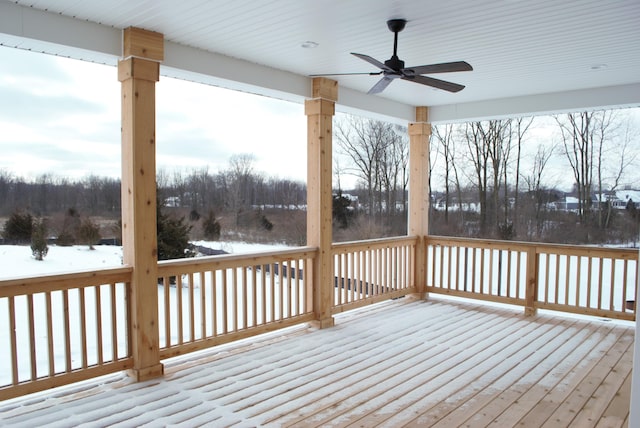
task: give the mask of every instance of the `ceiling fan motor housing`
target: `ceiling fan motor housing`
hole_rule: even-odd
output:
[[[402,31],[405,27],[407,21],[403,19],[392,19],[387,21],[387,25],[390,31],[394,32],[395,33]]]
[[[388,67],[394,70],[396,73],[401,74],[401,70],[404,68],[405,62],[401,60],[395,55],[390,58],[390,59],[385,61],[384,64]],[[384,69],[384,73],[385,75],[389,74],[393,74],[388,71]]]

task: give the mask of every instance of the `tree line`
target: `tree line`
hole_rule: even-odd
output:
[[[515,118],[433,126],[430,147],[430,234],[577,243],[623,240],[638,233],[638,210],[614,210],[610,203],[593,203],[593,195],[619,189],[629,182],[630,172],[637,173],[637,133],[628,117],[613,111],[595,111],[559,115],[547,120],[545,129],[554,128],[554,134],[536,138],[540,131],[540,118]],[[163,211],[188,220],[193,237],[220,236],[221,231],[248,229],[293,235],[285,239],[294,244],[304,244],[305,217],[306,187],[304,182],[267,176],[255,170],[253,155],[238,154],[231,157],[226,169],[214,172],[205,167],[184,171],[161,171],[157,173],[158,199]],[[406,128],[389,123],[349,116],[335,124],[334,209],[336,240],[362,239],[405,234],[407,229],[408,137]],[[0,217],[7,217],[17,210],[27,211],[37,217],[49,217],[58,232],[71,229],[80,217],[101,217],[117,221],[120,217],[120,180],[92,175],[76,181],[46,173],[29,182],[0,169]],[[578,203],[575,212],[553,209],[564,195],[557,187],[551,164],[561,165],[565,176],[570,176]],[[345,189],[342,184],[349,175],[357,179],[355,188]]]
[[[306,185],[298,181],[273,177],[266,177],[261,173],[254,171],[252,154],[234,155],[230,160],[228,169],[214,173],[205,168],[200,168],[189,171],[159,171],[157,175],[158,195],[167,207],[186,208],[204,214],[211,209],[240,213],[254,207],[280,207],[284,209],[291,209],[304,206],[306,199]],[[0,216],[6,217],[16,210],[26,210],[37,216],[47,216],[73,209],[86,215],[119,218],[120,214],[121,183],[120,179],[93,175],[76,180],[47,173],[41,175],[32,180],[17,177],[5,170],[0,170]]]
[[[281,223],[282,239],[301,245],[305,243],[301,233],[305,226],[291,224],[294,218],[296,224],[304,220],[304,209],[306,198],[306,185],[298,181],[265,176],[253,169],[254,157],[248,153],[231,156],[227,170],[211,173],[206,167],[187,171],[158,171],[157,179],[159,242],[164,235],[170,241],[179,235],[184,238],[217,240],[225,233],[250,232],[249,238],[258,238],[258,233],[269,232],[274,228],[273,217],[277,211],[290,212],[297,210],[298,214],[276,219]],[[44,222],[49,236],[61,245],[95,243],[101,238],[121,239],[121,184],[119,179],[92,175],[75,181],[46,173],[29,182],[6,171],[0,171],[0,217],[5,217],[5,226],[0,222],[0,235],[8,243],[26,243],[31,239],[32,227],[21,231],[14,224],[28,223],[34,227]],[[86,229],[98,229],[98,235],[86,236]],[[264,240],[277,238],[265,235]]]
[[[619,111],[590,111],[557,115],[552,117],[522,117],[433,126],[430,144],[430,233],[435,234],[538,241],[585,243],[638,240],[638,217],[633,203],[628,210],[615,210],[606,195],[634,184],[632,175],[638,172],[638,128],[629,115]],[[339,156],[334,167],[338,186],[346,173],[356,177],[358,189],[354,192],[370,218],[388,230],[406,218],[406,204],[408,153],[408,139],[405,128],[377,121],[349,117],[336,124],[335,134]],[[578,202],[575,210],[557,210],[567,193],[575,196]],[[571,190],[559,190],[560,179],[568,177],[573,186]],[[394,228],[406,230],[406,223]]]

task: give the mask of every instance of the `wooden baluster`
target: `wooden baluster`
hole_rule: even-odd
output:
[[[101,286],[97,286],[93,287],[95,296],[94,302],[95,304],[96,331],[97,364],[102,366],[103,362],[103,338],[102,319],[101,290]]]
[[[18,368],[18,361],[16,329],[16,319],[15,300],[13,296],[9,296],[8,299],[9,332],[10,340],[11,371],[12,385],[16,385],[19,383]]]
[[[527,251],[527,263],[526,267],[527,271],[527,286],[525,298],[526,301],[525,306],[525,315],[532,316],[536,314],[537,312],[536,304],[538,291],[538,254],[535,247],[531,246]]]
[[[51,300],[51,292],[47,291],[45,294],[46,316],[47,334],[48,363],[49,365],[49,376],[52,377],[55,375],[54,342],[53,337],[52,303]]]
[[[72,371],[71,345],[70,326],[70,320],[69,299],[68,290],[64,289],[63,292],[63,319],[65,339],[65,372],[68,373]]]
[[[211,271],[211,300],[212,310],[211,314],[212,320],[212,336],[216,337],[218,334],[218,316],[219,312],[218,310],[219,300],[217,295],[218,291],[217,282],[218,273],[219,271],[215,269]]]
[[[206,272],[202,270],[199,274],[200,290],[200,314],[201,318],[200,323],[201,334],[200,338],[203,339],[208,336],[206,329],[206,318],[207,320],[206,311],[206,282],[205,277],[206,279]]]
[[[82,287],[78,289],[78,299],[80,308],[79,319],[80,330],[81,360],[81,366],[84,370],[88,367],[87,348],[86,308],[85,299],[85,291]]]
[[[116,283],[110,283],[109,286],[110,300],[111,304],[110,307],[111,315],[110,313],[111,321],[111,335],[112,351],[111,360],[115,362],[118,360],[118,333],[117,312],[116,289]]]

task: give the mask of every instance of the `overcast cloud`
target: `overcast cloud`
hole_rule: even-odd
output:
[[[62,177],[79,178],[92,175],[120,177],[120,87],[115,68],[4,47],[0,48],[0,169],[30,180],[46,172]],[[255,156],[255,170],[269,176],[306,180],[306,119],[301,105],[194,83],[161,77],[157,90],[157,169],[188,171],[205,167],[213,173],[227,168],[230,156],[249,152]]]
[[[0,46],[0,169],[29,180],[46,173],[68,178],[80,178],[90,175],[120,177],[120,85],[115,68]],[[226,170],[231,155],[249,153],[255,156],[255,171],[267,175],[306,181],[306,121],[303,105],[162,77],[157,85],[157,169],[170,173],[174,170],[186,172],[206,167],[211,173]],[[523,171],[529,167],[538,144],[558,143],[557,126],[551,118],[537,118],[536,123],[545,124],[531,129],[523,149]],[[572,179],[565,156],[559,151],[551,161],[546,180],[548,185],[571,188]],[[635,118],[632,136],[636,158],[625,174],[625,182],[636,186],[640,172],[637,140],[640,108],[623,112]],[[433,180],[436,189],[442,181],[436,155]],[[352,177],[342,175],[341,180],[347,188],[356,181]],[[340,156],[337,147],[333,157]]]

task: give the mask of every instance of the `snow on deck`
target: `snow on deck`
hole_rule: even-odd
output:
[[[0,403],[0,425],[65,427],[70,426],[238,426],[420,426],[514,426],[587,427],[599,422],[611,426],[627,426],[634,329],[632,325],[543,314],[533,317],[523,317],[521,308],[499,307],[430,297],[427,302],[404,298],[336,316],[336,327],[316,331],[304,325],[165,362],[165,378],[136,383],[120,374]]]

